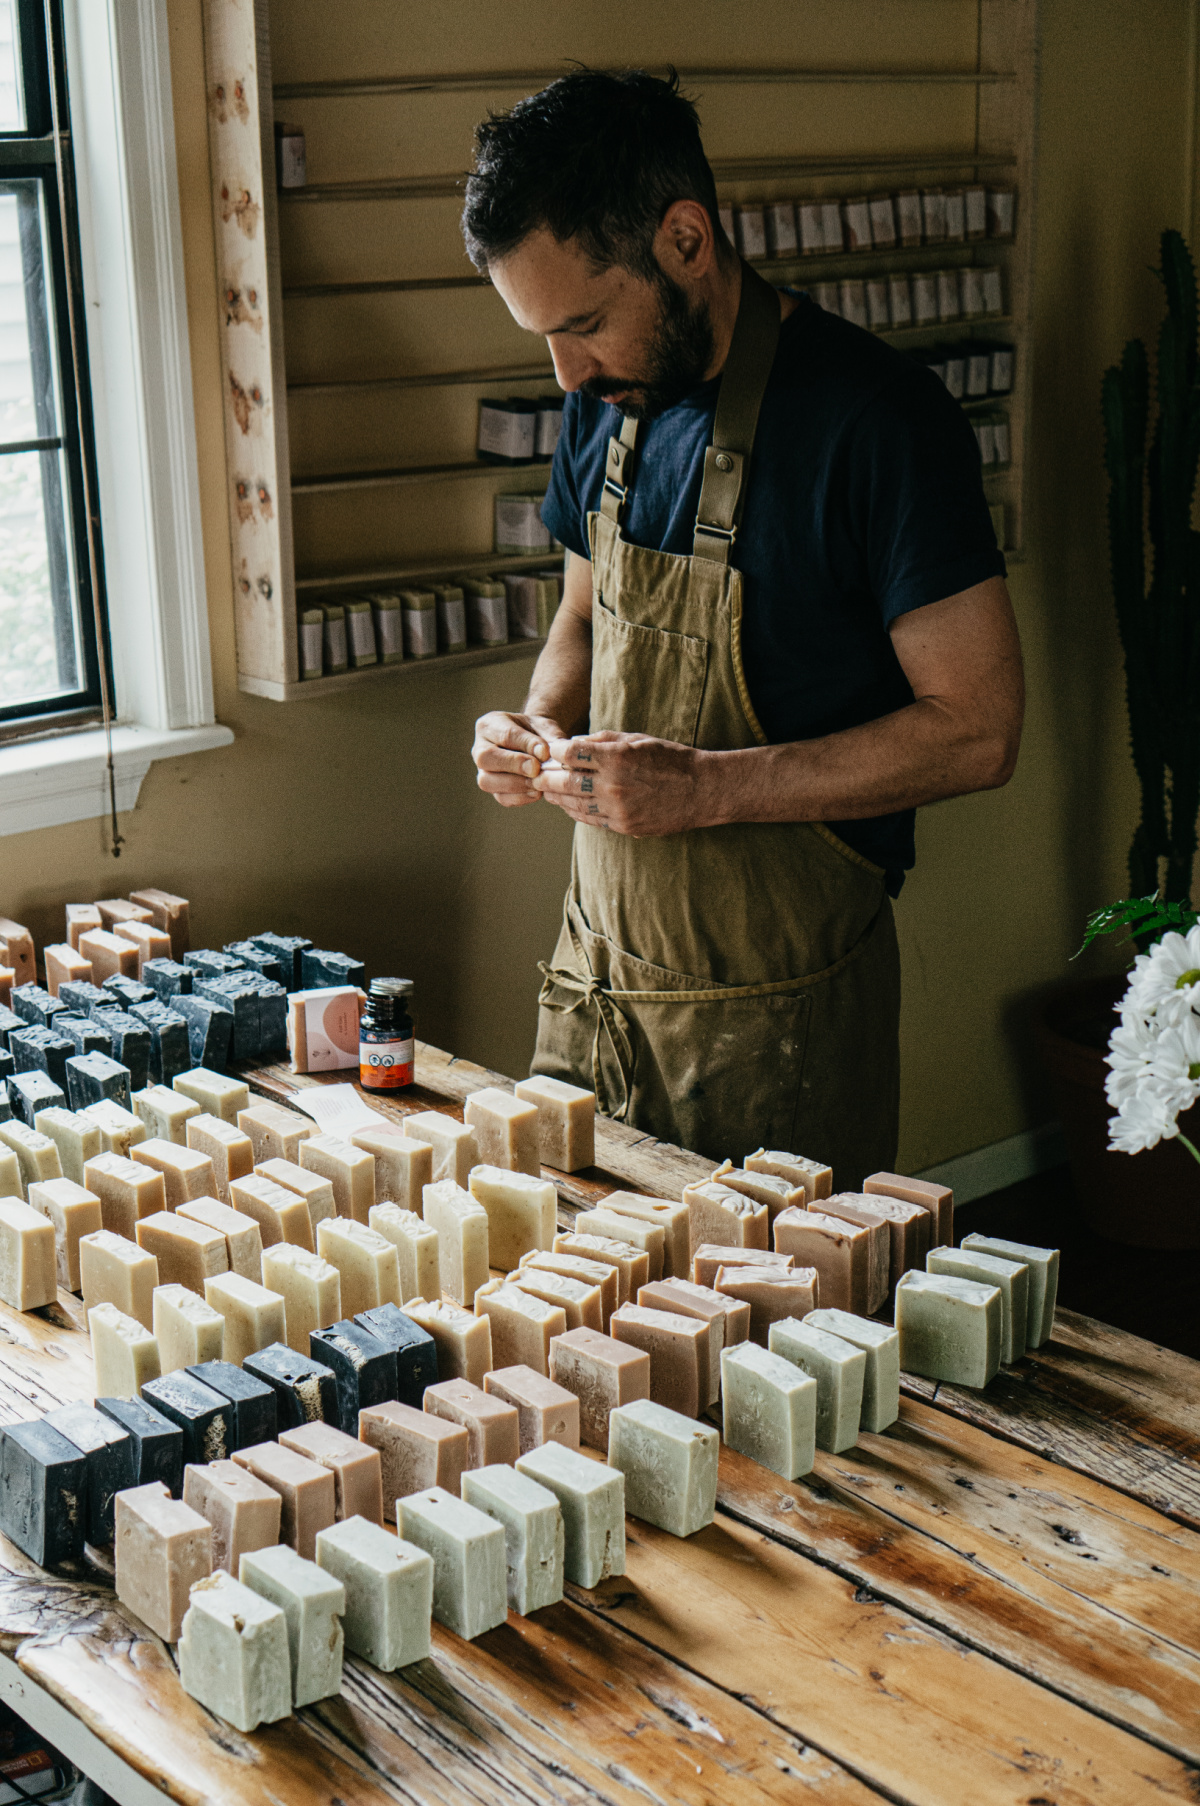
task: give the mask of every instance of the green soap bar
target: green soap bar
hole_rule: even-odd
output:
[[[814,1462],[818,1384],[791,1362],[749,1341],[721,1351],[721,1385],[725,1444],[790,1481],[810,1471]]]
[[[518,1459],[515,1469],[555,1494],[562,1509],[565,1535],[564,1572],[567,1579],[586,1588],[593,1588],[604,1578],[625,1573],[625,1483],[622,1475],[574,1450],[548,1442],[532,1449]]]
[[[930,1251],[925,1264],[928,1272],[966,1279],[997,1287],[1001,1291],[1002,1315],[1001,1364],[1009,1364],[1022,1358],[1026,1351],[1027,1325],[1030,1271],[1027,1265],[972,1248],[937,1248]]]
[[[896,1327],[900,1335],[900,1364],[906,1372],[978,1390],[987,1385],[999,1369],[1003,1316],[1000,1289],[973,1281],[912,1270],[901,1277],[896,1294]]]
[[[863,1351],[866,1363],[864,1376],[860,1428],[878,1434],[896,1421],[899,1415],[899,1335],[887,1325],[838,1309],[818,1308],[803,1319],[807,1325],[838,1337]]]
[[[441,1487],[435,1486],[396,1501],[397,1534],[428,1553],[434,1561],[433,1617],[468,1641],[506,1622],[507,1613],[506,1538],[503,1526],[488,1515],[458,1499]]]
[[[609,1422],[608,1465],[624,1473],[626,1511],[677,1536],[688,1536],[712,1522],[715,1510],[720,1438],[715,1429],[650,1400],[639,1400],[612,1410]]]
[[[522,1616],[563,1599],[565,1540],[563,1513],[555,1494],[509,1465],[498,1464],[463,1472],[460,1485],[462,1500],[500,1523],[505,1532],[508,1605]]]
[[[344,1646],[383,1672],[390,1672],[431,1656],[430,1624],[434,1592],[434,1562],[426,1551],[357,1515],[319,1531],[316,1537],[316,1564],[341,1583],[345,1591]]]
[[[866,1367],[866,1354],[838,1336],[810,1326],[809,1319],[779,1319],[769,1327],[769,1349],[807,1372],[817,1383],[816,1443],[818,1447],[834,1454],[855,1445],[860,1426]]]
[[[975,1250],[1007,1260],[1027,1265],[1029,1269],[1029,1292],[1026,1342],[1027,1348],[1037,1348],[1048,1340],[1052,1334],[1059,1273],[1059,1251],[975,1234],[963,1237],[962,1248]]]

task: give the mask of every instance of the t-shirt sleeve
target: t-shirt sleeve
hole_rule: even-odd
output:
[[[586,559],[590,556],[584,511],[581,502],[578,483],[578,457],[580,445],[581,422],[579,396],[570,393],[565,399],[562,425],[553,460],[549,485],[541,512],[542,521],[553,537],[574,553]]]
[[[849,498],[857,542],[866,549],[869,584],[887,626],[904,613],[961,592],[989,578],[1006,574],[983,488],[979,450],[968,416],[932,372],[916,366],[875,395],[861,413],[850,443]]]

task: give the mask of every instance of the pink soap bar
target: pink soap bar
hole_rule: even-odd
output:
[[[438,1486],[458,1498],[462,1474],[468,1466],[469,1439],[466,1429],[439,1416],[414,1409],[394,1400],[359,1411],[359,1433],[361,1440],[378,1450],[382,1461],[384,1518],[394,1522],[396,1500]]]
[[[614,1313],[610,1323],[611,1337],[645,1351],[650,1357],[650,1400],[693,1419],[709,1404],[711,1360],[711,1326],[707,1320],[626,1303]]]
[[[317,1534],[335,1523],[335,1480],[329,1470],[277,1443],[265,1442],[234,1452],[233,1460],[279,1494],[281,1502],[280,1540],[290,1545],[306,1560],[314,1560]]]
[[[358,1516],[380,1525],[383,1517],[382,1464],[378,1450],[324,1422],[310,1422],[295,1428],[280,1431],[278,1440],[281,1445],[329,1470],[335,1482],[335,1512],[337,1522]]]
[[[513,1464],[521,1454],[518,1410],[499,1397],[463,1379],[451,1379],[426,1387],[423,1398],[424,1411],[461,1426],[468,1435],[468,1467],[472,1469],[500,1464]]]
[[[650,1355],[643,1350],[590,1329],[576,1329],[554,1339],[550,1351],[550,1379],[577,1395],[580,1408],[580,1441],[586,1445],[607,1452],[610,1412],[619,1406],[650,1397]]]
[[[778,1269],[730,1266],[719,1269],[716,1279],[716,1289],[730,1297],[748,1303],[750,1308],[750,1340],[767,1347],[770,1325],[775,1321],[788,1318],[801,1319],[818,1306],[818,1274],[814,1268],[794,1268],[785,1272]]]
[[[489,1372],[484,1379],[484,1391],[517,1409],[518,1417],[520,1454],[547,1443],[554,1443],[577,1451],[580,1445],[580,1400],[572,1393],[526,1365],[514,1365]]]
[[[932,1232],[931,1246],[952,1246],[954,1202],[953,1190],[935,1183],[886,1172],[878,1172],[864,1180],[863,1189],[866,1194],[879,1193],[925,1208],[935,1218],[935,1227]]]

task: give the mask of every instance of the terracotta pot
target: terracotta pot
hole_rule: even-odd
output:
[[[1127,987],[1125,976],[1089,980],[1058,991],[1045,1001],[1035,1019],[1035,1032],[1047,1075],[1051,1098],[1065,1134],[1078,1209],[1090,1228],[1106,1239],[1137,1247],[1170,1250],[1200,1249],[1200,1166],[1174,1138],[1134,1156],[1108,1150],[1109,1108],[1103,1088],[1107,1071],[1104,1060],[1118,1002]],[[1200,1147],[1200,1104],[1179,1118],[1181,1131]]]

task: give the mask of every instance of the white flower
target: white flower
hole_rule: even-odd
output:
[[[1197,996],[1200,985],[1200,923],[1185,936],[1174,932],[1166,934],[1147,953],[1138,955],[1135,961],[1128,991],[1122,1005],[1122,1012],[1153,1016],[1163,1004],[1171,1004],[1182,996]]]
[[[1121,1006],[1120,1023],[1113,1029],[1107,1061],[1106,1095],[1114,1114],[1110,1122],[1110,1148],[1133,1154],[1179,1134],[1176,1118],[1200,1099],[1200,927],[1199,923],[1186,936],[1171,932],[1135,961],[1129,987]]]
[[[1109,1120],[1109,1146],[1112,1150],[1135,1154],[1153,1147],[1160,1139],[1173,1137],[1178,1134],[1174,1111],[1152,1086],[1148,1084],[1127,1099],[1121,1112]]]

